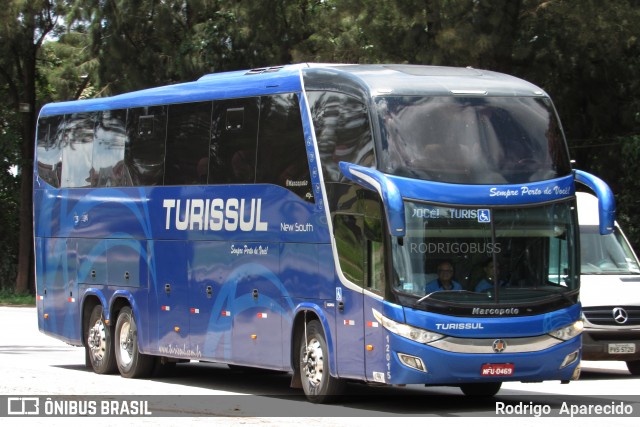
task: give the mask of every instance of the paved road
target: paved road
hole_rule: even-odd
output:
[[[500,404],[503,412],[525,411],[526,418],[505,418],[501,420],[534,425],[550,418],[535,418],[535,413],[564,403],[569,410],[578,409],[580,405],[628,408],[627,403],[634,412],[634,417],[616,417],[615,426],[636,425],[640,414],[640,378],[631,376],[622,362],[583,362],[583,374],[580,380],[566,385],[555,382],[532,384],[506,383],[495,399],[475,400],[465,398],[457,388],[412,386],[404,388],[367,387],[362,385],[351,385],[348,389],[350,395],[337,405],[314,405],[307,402],[300,391],[289,388],[290,376],[282,374],[259,374],[234,371],[221,364],[194,362],[180,365],[166,377],[141,380],[129,380],[116,375],[97,375],[85,368],[83,349],[67,345],[38,331],[35,308],[23,307],[0,307],[0,393],[5,400],[17,396],[38,396],[43,400],[50,396],[53,400],[86,400],[100,406],[104,400],[120,400],[124,396],[130,401],[142,402],[138,406],[154,415],[120,420],[137,425],[165,424],[178,425],[213,422],[217,425],[296,425],[302,422],[307,426],[363,425],[381,422],[408,425],[424,425],[426,417],[440,417],[437,425],[467,425],[470,417],[502,417],[496,413]],[[88,420],[83,417],[47,418],[46,423],[86,424]],[[580,425],[602,425],[602,418],[580,418]],[[134,411],[134,403],[126,407],[116,407],[120,411]],[[571,423],[571,418],[564,416],[553,420]]]

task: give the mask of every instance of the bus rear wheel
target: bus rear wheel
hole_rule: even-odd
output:
[[[476,397],[491,397],[497,394],[501,387],[502,383],[500,382],[496,382],[492,383],[476,383],[464,384],[460,386],[461,391],[467,396]]]
[[[86,346],[88,358],[93,371],[99,374],[112,374],[116,372],[116,364],[113,352],[113,344],[111,332],[111,328],[105,323],[103,315],[103,307],[97,304],[92,310],[86,330]]]
[[[138,345],[137,328],[133,314],[130,307],[123,307],[118,316],[115,329],[116,347],[115,352],[118,369],[122,377],[129,378],[135,378],[146,377],[150,375],[154,367],[154,359],[152,356],[141,354],[138,349]]]
[[[335,400],[342,394],[345,384],[344,380],[332,377],[329,371],[329,355],[326,341],[321,324],[316,319],[308,323],[306,329],[306,336],[302,338],[300,349],[300,375],[303,389],[306,396],[309,401],[315,403],[327,403]]]

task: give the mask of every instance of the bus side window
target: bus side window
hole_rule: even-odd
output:
[[[382,223],[381,219],[364,216],[364,234],[366,239],[367,249],[367,289],[380,294],[384,292],[386,280],[384,261],[384,244],[382,232]]]
[[[211,143],[209,149],[209,172],[208,183],[213,184],[242,183],[255,183],[255,168],[260,98],[250,98],[219,101],[214,101],[211,122]]]
[[[96,123],[95,138],[93,153],[92,173],[94,177],[92,185],[98,187],[131,186],[131,180],[124,162],[125,155],[126,127],[127,109],[111,110],[102,111],[99,115]]]
[[[200,102],[198,103],[178,104],[169,106],[167,137],[167,148],[164,185],[206,184],[208,172],[210,131],[212,102]]]
[[[371,126],[366,106],[356,98],[341,93],[333,92],[311,91],[307,93],[308,97],[318,145],[319,154],[322,166],[324,182],[340,182],[341,174],[338,165],[340,161],[344,161],[368,167],[373,166],[375,162]]]
[[[308,161],[298,99],[297,94],[282,94],[284,95],[262,96],[260,117],[257,172],[256,183],[272,183],[286,188],[305,200],[309,202],[314,202]]]
[[[37,157],[38,161],[37,165],[39,177],[49,184],[55,187],[59,187],[62,163],[62,139],[64,127],[63,116],[41,117],[38,123],[37,134]]]
[[[357,215],[337,214],[334,218],[334,232],[340,266],[340,268],[346,278],[358,286],[364,286],[365,272],[364,242],[363,227],[363,216]]]
[[[126,129],[127,143],[125,150],[125,163],[134,185],[147,186],[162,185],[164,169],[167,106],[153,106],[149,107],[133,108],[129,109]]]
[[[65,116],[64,136],[62,154],[63,161],[62,170],[62,187],[88,187],[93,186],[95,177],[92,168],[92,162],[95,126],[97,113],[75,113],[70,115]]]

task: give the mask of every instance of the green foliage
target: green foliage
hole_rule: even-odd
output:
[[[31,202],[30,189],[36,115],[37,111],[36,86],[41,81],[37,72],[37,54],[46,37],[55,34],[59,28],[58,17],[64,13],[64,2],[51,0],[4,0],[0,5],[0,75],[0,111],[2,118],[2,132],[3,162],[18,165],[20,186],[13,175],[7,175],[5,164],[0,172],[2,179],[0,191],[5,210],[0,218],[3,235],[2,258],[0,262],[0,282],[10,286],[14,284],[16,291],[26,293],[34,275],[30,269],[33,264],[33,252],[31,248]]]
[[[41,95],[45,101],[52,101],[73,100],[98,96],[96,88],[91,83],[91,77],[97,73],[98,67],[98,59],[91,56],[87,46],[89,42],[86,32],[75,31],[63,34],[55,41],[45,42],[39,54],[39,72],[46,77],[46,85],[43,85]]]
[[[0,226],[3,230],[0,234],[0,290],[5,285],[13,285],[17,272],[18,237],[19,185],[19,180],[15,174],[15,168],[18,163],[20,137],[18,133],[19,128],[17,114],[4,106],[0,105],[0,207]]]
[[[633,225],[637,223],[639,174],[640,94],[640,0],[629,0],[559,0],[254,0],[2,0],[0,11],[0,151],[0,201],[5,208],[0,217],[2,231],[18,229],[18,179],[7,172],[7,164],[29,163],[33,135],[26,131],[17,112],[17,105],[36,94],[35,109],[44,102],[110,95],[175,82],[193,80],[206,73],[296,62],[400,63],[469,66],[507,72],[538,84],[552,96],[558,109],[576,166],[602,176],[616,192],[620,216],[636,247],[640,247],[640,231]],[[17,237],[10,231],[0,236],[0,280],[15,274]],[[26,72],[37,65],[36,73]]]
[[[636,117],[640,109],[640,98],[631,95],[640,91],[638,72],[640,65],[640,34],[638,30],[640,23],[640,5],[637,1],[623,0],[609,0],[604,8],[602,2],[595,0],[583,0],[577,8],[574,1],[533,2],[518,42],[517,54],[518,74],[544,87],[556,101],[570,144],[576,147],[574,154],[580,167],[590,167],[601,161],[603,156],[591,151],[591,145],[602,146],[602,140],[640,130]],[[605,167],[610,170],[615,163],[609,163]]]

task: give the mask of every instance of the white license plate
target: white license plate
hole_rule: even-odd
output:
[[[635,343],[615,343],[613,344],[608,344],[608,353],[611,354],[618,354],[635,353]]]

